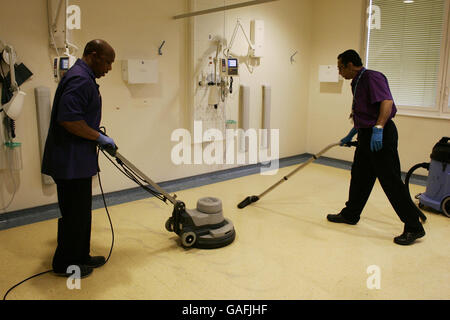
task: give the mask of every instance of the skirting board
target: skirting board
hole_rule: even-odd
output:
[[[169,193],[201,186],[255,174],[260,172],[261,164],[256,164],[223,170],[185,178],[159,183],[160,186]],[[59,218],[60,214],[58,204],[52,204],[0,214],[0,230],[3,230],[47,220]],[[105,199],[108,206],[153,197],[140,187],[119,191],[105,194]],[[352,163],[347,161],[324,157],[319,157],[314,163],[350,170]],[[311,158],[314,155],[305,153],[305,154],[288,157],[279,160],[279,167],[281,168],[302,163]],[[410,183],[425,186],[427,177],[418,175],[412,175],[410,179]],[[104,207],[103,200],[101,195],[97,195],[93,197],[92,209],[96,209]],[[406,174],[402,172],[403,180]]]

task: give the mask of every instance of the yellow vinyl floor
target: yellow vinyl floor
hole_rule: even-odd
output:
[[[92,299],[206,300],[229,299],[295,300],[326,299],[450,299],[450,219],[441,214],[424,211],[428,219],[424,226],[427,234],[413,245],[404,247],[393,243],[393,238],[403,232],[403,226],[377,181],[359,223],[354,226],[330,223],[326,219],[326,214],[339,212],[347,199],[350,171],[317,164],[311,164],[257,202],[241,210],[236,205],[248,195],[257,195],[297,167],[282,168],[275,176],[253,175],[214,184],[177,192],[178,198],[186,203],[187,208],[194,208],[198,199],[209,195],[222,199],[225,217],[231,219],[236,229],[236,239],[230,246],[214,250],[185,249],[180,246],[180,237],[165,230],[165,223],[173,208],[153,197],[109,207],[114,227],[115,243],[111,258],[105,266],[94,270],[92,275],[80,281],[81,289],[68,289],[66,278],[58,277],[50,273],[30,280],[17,287],[8,295],[7,299],[61,299],[65,300]],[[51,260],[56,244],[57,219],[1,231],[0,288],[1,297],[13,285],[34,274],[51,269]],[[109,224],[104,208],[93,213],[91,255],[108,255],[112,238]],[[411,185],[411,193],[415,194],[426,191],[423,186]]]

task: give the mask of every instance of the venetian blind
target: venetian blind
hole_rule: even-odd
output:
[[[442,41],[445,9],[444,4],[445,0],[416,0],[412,3],[405,3],[401,0],[373,0],[371,5],[379,7],[379,24],[372,27],[369,33],[368,44],[367,68],[383,72],[387,77],[396,105],[401,106],[423,107],[432,108],[436,107],[436,103],[438,83],[441,46]]]

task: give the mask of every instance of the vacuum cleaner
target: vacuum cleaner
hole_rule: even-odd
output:
[[[223,217],[222,203],[220,199],[213,197],[205,197],[198,200],[196,209],[186,209],[185,203],[176,199],[176,195],[172,196],[155,183],[118,152],[118,148],[110,145],[101,148],[101,150],[106,152],[113,157],[120,166],[119,168],[105,153],[105,155],[121,172],[144,189],[164,202],[170,201],[174,206],[172,216],[166,221],[165,226],[166,230],[170,232],[175,232],[181,239],[181,245],[185,248],[211,249],[224,247],[230,244],[234,241],[236,233],[233,223],[228,219]]]
[[[419,208],[429,207],[450,217],[450,148],[449,137],[442,137],[435,145],[430,156],[431,160],[429,163],[420,163],[413,166],[408,172],[405,178],[405,183],[409,193],[409,180],[414,171],[420,168],[424,168],[428,170],[429,174],[427,178],[426,191],[423,193],[416,195],[415,198],[419,200]]]
[[[281,184],[286,181],[293,175],[306,166],[312,162],[318,159],[319,157],[330,149],[341,144],[341,142],[337,142],[339,143],[334,143],[329,145],[318,153],[312,156],[309,160],[302,164],[294,170],[270,187],[260,194],[258,195],[249,196],[239,203],[237,207],[241,209],[245,208],[248,205],[257,201]],[[357,146],[357,141],[352,141],[344,145],[351,147],[352,146]]]

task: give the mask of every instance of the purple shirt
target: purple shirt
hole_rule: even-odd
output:
[[[84,120],[88,125],[95,130],[99,130],[101,115],[101,96],[96,82],[94,73],[86,63],[79,58],[74,65],[64,76],[61,80],[56,91],[52,109],[50,125],[45,147],[42,165],[42,173],[49,175],[56,179],[75,179],[91,177],[98,173],[98,168],[96,150],[96,142],[73,135],[60,125],[59,122]]]
[[[393,100],[387,78],[380,72],[363,68],[362,68],[351,83],[354,100],[353,101],[353,114],[354,126],[356,129],[363,128],[370,128],[376,125],[380,111],[380,105],[383,100]],[[394,102],[391,114],[388,120],[392,119],[396,115],[397,109]]]

